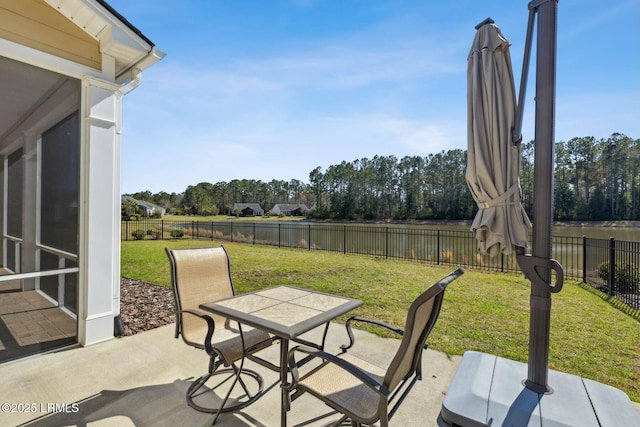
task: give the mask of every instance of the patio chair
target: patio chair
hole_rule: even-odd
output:
[[[277,339],[263,331],[240,325],[233,326],[229,320],[214,314],[206,313],[199,309],[199,304],[234,296],[235,292],[231,281],[229,259],[224,247],[209,248],[177,249],[165,249],[171,263],[171,275],[177,314],[175,338],[181,337],[186,344],[206,351],[210,358],[208,372],[193,382],[187,390],[186,397],[188,405],[199,411],[216,414],[213,424],[221,413],[242,409],[255,401],[263,393],[263,378],[257,373],[243,367],[245,356],[273,370],[280,370],[277,366],[252,354],[271,345]],[[210,393],[229,381],[226,394],[217,404],[204,406],[204,401]],[[243,387],[244,394],[234,399],[229,406],[225,406],[237,382]],[[209,388],[203,386],[214,376],[221,379]],[[250,378],[252,387],[244,380]]]
[[[291,369],[292,383],[285,386],[293,393],[291,402],[301,394],[307,391],[344,416],[334,426],[340,425],[346,420],[350,418],[352,425],[372,424],[379,421],[381,427],[385,427],[415,383],[422,375],[422,351],[427,348],[425,342],[437,320],[447,285],[464,273],[462,269],[457,269],[430,287],[414,300],[409,309],[404,330],[375,320],[357,317],[350,318],[346,324],[350,341],[349,345],[341,345],[342,353],[337,356],[305,346],[298,346],[291,349],[288,355]],[[370,323],[390,330],[402,336],[399,347],[389,366],[386,370],[372,364],[347,352],[356,342],[350,325],[355,321]],[[296,356],[297,352],[313,356],[323,360],[319,366],[300,377]]]

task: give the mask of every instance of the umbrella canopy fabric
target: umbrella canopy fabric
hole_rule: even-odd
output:
[[[520,145],[511,143],[516,113],[516,101],[513,75],[509,50],[510,43],[503,37],[498,27],[493,24],[485,24],[478,29],[469,54],[467,74],[468,84],[467,100],[468,104],[468,155],[466,175],[467,184],[479,209],[470,228],[475,233],[480,253],[492,256],[500,253],[511,254],[517,247],[526,249],[531,224],[521,203],[521,191],[519,178],[520,160]]]

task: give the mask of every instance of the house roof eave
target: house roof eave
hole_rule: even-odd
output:
[[[136,27],[104,0],[95,0],[111,13],[115,17],[122,23],[126,26],[139,37],[147,43],[150,47],[154,47],[156,45],[148,38]]]
[[[43,0],[99,42],[101,52],[115,59],[115,65],[114,76],[117,83],[121,84],[134,79],[138,73],[159,61],[164,57],[165,53],[156,48],[155,44],[139,30],[104,0]]]

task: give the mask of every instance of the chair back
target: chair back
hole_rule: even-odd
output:
[[[177,313],[176,324],[176,339],[180,333],[185,342],[196,347],[202,348],[207,331],[207,323],[197,316],[185,314],[184,310],[190,310],[202,312],[198,305],[207,302],[215,301],[225,298],[231,297],[235,294],[230,275],[229,257],[223,246],[214,248],[166,249],[171,265],[172,286],[174,295]],[[226,319],[222,317],[211,313],[207,313],[217,325],[223,326]]]
[[[409,309],[405,325],[403,337],[399,347],[386,373],[383,383],[388,390],[394,390],[400,382],[408,378],[415,373],[420,364],[423,347],[438,318],[446,287],[450,283],[464,273],[462,269],[457,269],[430,287],[414,300]]]

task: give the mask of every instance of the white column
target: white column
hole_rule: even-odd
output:
[[[80,264],[79,291],[80,296],[79,313],[79,333],[78,337],[80,344],[86,345],[109,339],[114,336],[114,318],[119,312],[120,280],[120,148],[121,96],[117,85],[92,78],[83,78],[82,83],[82,94],[81,111],[82,123],[81,134],[80,241],[79,260]]]

